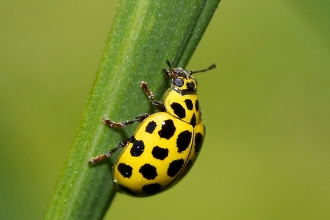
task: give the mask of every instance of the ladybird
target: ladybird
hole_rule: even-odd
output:
[[[187,71],[179,67],[174,69],[167,59],[167,64],[170,69],[163,69],[164,75],[171,80],[171,86],[167,91],[164,97],[164,102],[157,101],[154,95],[148,88],[146,82],[141,81],[141,87],[153,105],[160,111],[153,114],[144,113],[134,119],[123,122],[114,122],[107,118],[103,118],[103,122],[109,127],[122,128],[136,122],[141,122],[137,128],[133,136],[118,143],[115,148],[104,154],[90,159],[88,163],[93,164],[101,161],[109,157],[120,148],[124,148],[114,166],[112,171],[114,187],[120,192],[139,197],[143,197],[157,194],[175,185],[190,169],[199,154],[205,135],[205,130],[204,125],[201,119],[201,110],[197,94],[197,81],[192,75],[199,72],[204,72],[212,69],[216,67],[213,63],[209,68],[197,71]]]

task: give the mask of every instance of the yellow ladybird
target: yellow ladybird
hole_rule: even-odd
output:
[[[204,125],[201,119],[201,110],[199,104],[197,93],[197,80],[191,75],[198,72],[203,72],[215,68],[215,64],[204,70],[186,72],[181,68],[172,68],[170,62],[166,61],[171,70],[163,69],[163,73],[171,80],[171,85],[164,97],[164,102],[156,101],[153,93],[148,90],[146,82],[142,81],[140,85],[152,103],[160,112],[152,114],[144,113],[132,120],[123,122],[113,122],[106,118],[103,119],[104,123],[111,127],[118,127],[122,128],[135,122],[141,122],[133,136],[118,143],[117,147],[104,154],[89,160],[88,164],[94,164],[109,157],[120,148],[124,148],[113,168],[113,181],[116,188],[119,192],[126,193],[133,196],[142,197],[153,195],[163,191],[175,185],[189,170],[196,159],[202,145],[205,134]]]

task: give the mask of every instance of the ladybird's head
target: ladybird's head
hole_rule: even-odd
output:
[[[209,68],[197,71],[192,70],[188,72],[180,67],[174,68],[171,67],[170,61],[167,60],[167,63],[170,69],[171,70],[163,69],[163,73],[169,78],[171,78],[171,88],[182,95],[189,94],[196,94],[197,90],[197,83],[196,79],[192,76],[195,73],[200,72],[204,72],[208,70],[212,69],[216,67],[215,64],[211,65]]]

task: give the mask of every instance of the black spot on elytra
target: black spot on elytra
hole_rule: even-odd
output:
[[[154,194],[160,191],[162,187],[160,184],[156,183],[152,184],[144,185],[142,188],[142,189],[145,193],[152,194]]]
[[[118,164],[117,168],[119,172],[122,176],[126,178],[130,178],[131,177],[133,168],[130,166],[126,164],[122,163]]]
[[[182,159],[177,159],[179,160],[175,160],[170,163],[167,173],[167,175],[171,177],[175,177],[181,169],[182,168],[184,164],[184,160]]]
[[[144,143],[141,139],[141,141],[137,140],[134,140],[133,145],[130,151],[131,156],[136,157],[140,156],[144,151]]]
[[[119,191],[124,193],[128,193],[127,194],[135,196],[135,194],[127,187],[120,184],[117,185]]]
[[[199,102],[200,101],[196,100],[195,107],[196,111],[199,111]]]
[[[187,130],[182,132],[178,135],[177,140],[177,144],[178,152],[180,153],[184,151],[188,148],[191,141],[192,133],[189,131]]]
[[[201,133],[197,133],[195,136],[195,152],[197,155],[200,151],[203,141],[203,135]]]
[[[156,178],[157,176],[157,174],[156,167],[153,166],[149,164],[144,164],[144,165],[140,167],[139,171],[142,175],[145,178],[149,180],[152,180]]]
[[[146,127],[146,132],[152,134],[155,129],[157,125],[156,122],[152,121],[151,122],[150,121]]]
[[[169,150],[165,148],[162,148],[158,146],[155,146],[152,151],[152,154],[155,159],[163,160],[168,156]]]
[[[185,110],[182,106],[181,104],[174,102],[170,105],[176,115],[180,118],[185,118],[186,114]]]
[[[170,118],[169,120],[165,120],[162,124],[162,128],[158,133],[161,138],[170,139],[174,134],[176,129],[172,120]]]
[[[196,124],[196,118],[195,113],[194,113],[191,119],[190,123],[194,128]]]
[[[188,110],[192,110],[193,108],[193,104],[191,100],[190,99],[186,99],[185,102],[186,106]]]

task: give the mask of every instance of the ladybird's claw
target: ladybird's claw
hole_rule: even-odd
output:
[[[91,158],[89,161],[88,159],[88,164],[95,164],[96,162],[96,158],[92,157],[94,158]]]
[[[154,94],[148,89],[147,84],[146,82],[142,81],[141,83],[141,87],[146,95],[147,95],[149,99],[154,106],[161,111],[166,111],[165,107],[163,103],[156,100]]]
[[[100,155],[96,157],[92,157],[88,162],[88,164],[94,164],[102,161],[108,158],[113,154],[120,148],[124,148],[129,142],[131,143],[135,140],[134,136],[131,137],[118,143],[117,146],[108,152],[104,154]]]
[[[114,122],[107,118],[104,118],[103,121],[107,126],[117,128],[123,128],[136,122],[142,122],[145,118],[149,116],[149,114],[148,113],[144,113],[131,120],[127,120],[123,122]]]
[[[103,155],[99,155],[101,156],[91,158],[88,162],[88,164],[94,164],[99,162],[107,158],[108,158],[105,154]]]
[[[105,116],[102,120],[102,122],[106,124],[106,121],[110,119],[106,117]]]

